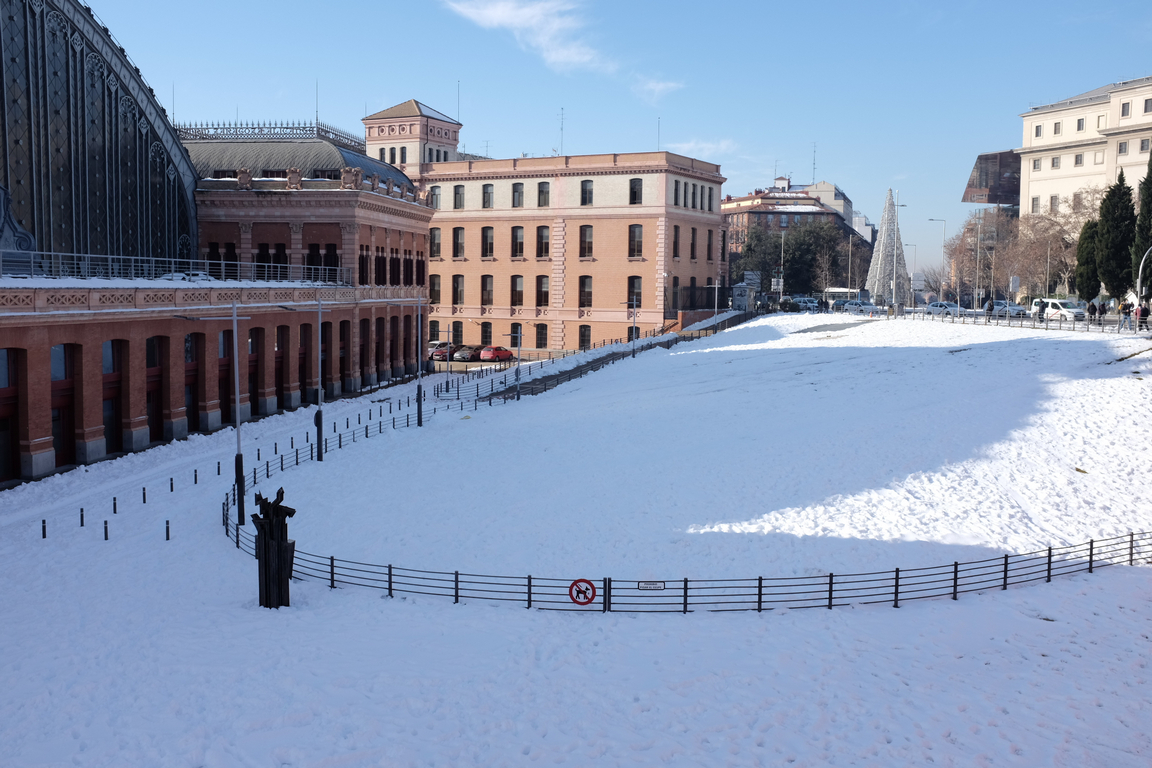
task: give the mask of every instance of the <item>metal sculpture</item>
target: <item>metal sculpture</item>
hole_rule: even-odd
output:
[[[290,606],[290,582],[293,572],[295,541],[288,539],[287,518],[294,516],[297,510],[283,505],[284,490],[280,487],[273,502],[257,493],[254,499],[261,512],[252,514],[250,518],[257,531],[256,540],[256,556],[258,561],[259,583],[259,599],[261,607],[274,608]]]

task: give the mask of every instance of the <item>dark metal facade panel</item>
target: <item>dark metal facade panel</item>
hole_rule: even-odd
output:
[[[35,236],[40,249],[61,252],[172,258],[190,254],[196,236],[194,168],[162,108],[136,69],[88,9],[73,0],[0,0],[0,72],[4,107],[0,110],[2,175],[0,182],[11,191],[14,218]]]

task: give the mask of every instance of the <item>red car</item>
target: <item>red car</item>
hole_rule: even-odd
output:
[[[498,361],[509,360],[514,357],[513,353],[509,350],[503,347],[493,346],[487,346],[481,351],[480,358],[481,361]]]
[[[434,351],[431,356],[431,359],[435,361],[443,361],[448,360],[450,355],[453,355],[462,348],[462,345],[455,345],[450,348],[444,347],[439,348]]]

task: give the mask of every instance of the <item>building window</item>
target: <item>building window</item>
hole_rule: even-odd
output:
[[[432,274],[429,278],[429,302],[432,304],[439,304],[441,301],[441,276],[438,274]]]
[[[400,164],[407,164],[407,147],[400,147]]]
[[[673,206],[680,206],[680,188],[681,184],[679,180],[674,180],[674,195]]]
[[[430,190],[431,203],[433,210],[439,210],[441,206],[441,186],[433,186]]]
[[[632,178],[629,183],[629,205],[638,205],[642,204],[643,190],[642,178]]]
[[[1039,158],[1034,158],[1032,164],[1032,170],[1035,172],[1039,172],[1041,169],[1041,164],[1042,160]]]
[[[463,344],[463,321],[454,321],[452,324],[452,345],[459,346]]]
[[[494,185],[490,184],[486,184],[482,186],[482,208],[487,209],[493,208],[494,189]]]
[[[493,342],[492,339],[492,322],[481,322],[481,346],[491,346]]]
[[[549,207],[550,203],[550,182],[539,182],[537,186],[538,188],[538,207]]]
[[[580,275],[580,309],[586,309],[592,306],[592,275]]]
[[[396,147],[391,147],[390,150],[390,161],[389,159],[390,164],[395,165],[396,163]]]
[[[1131,113],[1131,102],[1123,102],[1121,105],[1121,117],[1123,118],[1130,117]]]
[[[727,246],[727,230],[721,230],[720,249],[720,262],[726,262]]]
[[[697,192],[698,184],[692,184],[691,203],[691,209],[697,209]]]
[[[1050,195],[1050,214],[1057,214],[1059,211],[1059,199],[1058,195]]]
[[[547,226],[538,226],[536,230],[536,259],[545,259],[549,257],[550,239],[550,228]]]
[[[1141,139],[1140,144],[1140,152],[1148,152],[1150,149],[1150,139]]]
[[[510,346],[519,347],[522,345],[522,325],[519,323],[511,323]]]
[[[511,228],[511,258],[517,259],[524,257],[524,232],[523,227],[517,226]]]
[[[439,259],[441,256],[441,232],[440,228],[431,228],[429,231],[429,257],[432,259]]]
[[[481,275],[481,306],[490,306],[493,304],[494,284],[494,279],[492,275]]]
[[[582,225],[579,230],[579,258],[584,259],[589,259],[593,257],[593,227],[590,225]]]
[[[523,183],[514,183],[512,186],[512,208],[519,208],[523,207],[524,187]]]
[[[697,229],[695,227],[691,228],[690,247],[690,260],[695,260],[697,256]]]
[[[453,229],[453,234],[452,257],[455,259],[460,259],[464,258],[464,227],[457,227]]]
[[[1082,152],[1074,155],[1074,166],[1083,166],[1083,156]]]
[[[1076,122],[1076,131],[1081,132],[1085,130],[1085,118],[1078,118]]]
[[[713,261],[713,230],[707,230],[706,247],[706,261]]]
[[[1055,156],[1051,158],[1051,169],[1060,169],[1060,156]]]
[[[591,347],[591,325],[580,325],[578,330],[579,336],[579,349],[586,350]]]
[[[680,258],[680,225],[674,225],[673,230],[672,257],[676,259]]]
[[[429,320],[429,340],[434,342],[439,340],[440,332],[439,321],[435,320]]]
[[[1031,198],[1031,213],[1038,214],[1040,209],[1040,198],[1037,196]]]
[[[581,183],[581,195],[580,206],[589,206],[593,205],[593,182],[590,180],[583,180]]]
[[[536,349],[548,349],[548,328],[547,324],[540,323],[535,325],[536,345]]]
[[[387,148],[380,148],[379,153],[379,158],[381,162],[387,162]]]
[[[1128,141],[1120,141],[1117,146],[1117,150],[1119,155],[1124,155],[1128,154]]]
[[[637,309],[642,307],[642,276],[629,276],[627,279],[628,301],[629,306]]]
[[[1041,138],[1043,134],[1042,129],[1042,124],[1036,124],[1034,127],[1034,138]]]
[[[536,307],[545,307],[549,306],[549,277],[545,275],[538,275],[536,278]]]
[[[434,152],[433,148],[429,148],[428,151],[428,161],[429,163],[433,162]]]
[[[714,188],[710,187],[708,189],[708,211],[713,213],[714,197]]]
[[[463,305],[464,301],[464,275],[457,274],[452,276],[452,304],[456,306]]]
[[[464,191],[465,189],[463,185],[454,185],[454,209],[459,210],[463,209],[465,205],[465,195]]]
[[[629,225],[628,259],[638,259],[643,257],[643,229],[642,225]]]
[[[510,282],[510,291],[511,299],[510,306],[517,307],[523,306],[524,301],[524,278],[520,275],[512,275]]]
[[[483,227],[481,231],[481,259],[490,259],[494,258],[494,231],[493,227]]]
[[[1054,123],[1053,128],[1053,135],[1061,135],[1062,131],[1062,123],[1058,121]]]

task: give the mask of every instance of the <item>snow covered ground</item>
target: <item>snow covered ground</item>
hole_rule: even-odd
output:
[[[381,598],[377,592],[295,582],[292,608],[271,612],[256,605],[255,563],[224,539],[219,518],[235,436],[228,430],[0,492],[0,764],[17,766],[766,765],[1146,766],[1150,764],[1150,568],[1113,568],[1043,584],[941,601],[757,614],[569,615],[429,598]],[[1147,339],[927,323],[774,316],[669,350],[656,349],[521,403],[437,416],[423,429],[396,430],[272,478],[298,512],[289,529],[301,550],[442,571],[652,579],[802,575],[918,567],[1148,529],[1152,473],[1144,438],[1152,420],[1152,342]],[[246,448],[303,436],[312,415],[303,411],[245,426]],[[348,400],[325,407],[327,418],[354,419],[368,404]]]

